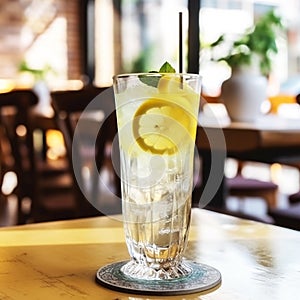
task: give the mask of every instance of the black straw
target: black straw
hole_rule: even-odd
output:
[[[183,47],[182,43],[183,45],[182,28],[182,12],[179,12],[179,73],[182,73],[183,71]]]

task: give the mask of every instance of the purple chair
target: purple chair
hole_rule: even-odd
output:
[[[246,178],[241,175],[237,175],[236,177],[232,178],[227,178],[226,183],[229,195],[239,197],[241,198],[246,197],[259,197],[265,199],[269,208],[275,208],[277,204],[278,185],[270,181],[263,181],[255,179]]]
[[[300,203],[295,203],[288,206],[290,207],[285,208],[281,208],[269,209],[268,214],[270,216],[273,218],[275,225],[276,225],[296,230],[300,230]]]

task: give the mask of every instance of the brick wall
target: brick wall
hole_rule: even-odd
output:
[[[67,72],[69,79],[78,79],[82,76],[84,64],[82,54],[83,49],[82,30],[79,19],[80,15],[80,6],[83,0],[50,0],[46,1],[49,6],[43,12],[39,13],[36,11],[40,11],[38,7],[34,6],[32,0],[0,0],[0,78],[14,78],[18,76],[18,67],[27,50],[34,45],[40,35],[47,30],[55,18],[59,16],[65,17],[67,21]],[[27,32],[31,32],[31,34],[24,36],[24,28],[26,27]],[[36,5],[42,4],[44,1],[35,1]],[[53,51],[53,49],[46,47],[44,51]]]

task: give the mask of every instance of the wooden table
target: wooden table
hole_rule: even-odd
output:
[[[300,247],[300,232],[252,221],[248,221],[212,212],[202,209],[193,209],[192,224],[187,251],[185,256],[190,259],[213,266],[222,273],[222,285],[209,293],[199,293],[174,297],[155,297],[139,295],[132,295],[114,291],[105,288],[95,283],[94,277],[98,268],[106,264],[128,258],[121,221],[107,217],[45,223],[0,229],[0,299],[14,299],[18,300],[27,299],[75,299],[132,300],[161,299],[242,300],[268,300],[299,299],[300,267],[299,251]]]
[[[269,163],[279,162],[280,163],[291,163],[300,161],[300,119],[292,119],[284,118],[274,115],[261,116],[256,122],[250,123],[230,122],[229,118],[219,118],[213,115],[208,115],[203,113],[199,115],[199,123],[196,141],[198,151],[203,160],[203,166],[201,174],[203,180],[202,188],[195,191],[195,195],[194,203],[198,202],[206,204],[210,201],[210,205],[217,207],[224,207],[224,164],[227,157],[236,158],[242,160]],[[203,190],[206,186],[210,186],[210,188]],[[221,186],[217,190],[216,186]]]

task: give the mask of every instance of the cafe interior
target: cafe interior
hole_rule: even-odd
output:
[[[88,145],[76,159],[71,149],[75,131],[68,124],[72,118],[71,112],[83,110],[88,103],[80,98],[92,98],[112,85],[112,77],[118,73],[146,72],[150,70],[158,70],[166,60],[177,69],[180,54],[183,61],[183,71],[202,75],[202,90],[197,141],[197,155],[195,159],[195,188],[193,194],[193,205],[229,214],[300,230],[300,154],[299,133],[300,127],[296,125],[300,117],[300,60],[299,55],[300,27],[296,12],[300,5],[299,1],[250,1],[246,0],[190,1],[154,1],[50,0],[39,1],[27,0],[1,1],[0,91],[1,115],[1,177],[0,226],[7,226],[55,220],[84,217],[99,214],[82,200],[95,189],[102,190],[93,197],[101,198],[101,210],[106,214],[121,214],[121,205],[118,199],[120,179],[111,162],[114,136],[116,129],[114,120],[110,120],[104,130],[98,165],[101,182],[100,187],[93,187],[93,171],[89,164],[89,152]],[[253,25],[258,17],[270,10],[274,10],[280,13],[283,28],[276,38],[277,53],[271,57],[272,68],[267,77],[267,94],[260,107],[260,117],[281,117],[279,123],[275,119],[264,129],[260,120],[237,125],[237,131],[247,128],[258,136],[253,139],[264,139],[267,135],[266,145],[253,150],[243,146],[252,138],[246,131],[232,139],[225,134],[224,147],[225,155],[219,190],[216,178],[212,194],[204,194],[205,180],[202,168],[213,158],[213,146],[204,147],[201,140],[211,140],[205,124],[200,123],[213,115],[218,122],[228,122],[229,116],[221,94],[222,84],[230,77],[231,69],[222,62],[214,61],[209,57],[206,45],[215,41],[220,34],[236,37]],[[81,168],[80,179],[74,177],[74,164]],[[69,98],[83,103],[74,108],[68,103]],[[178,11],[182,12],[181,30],[178,26]],[[14,118],[10,116],[10,102],[15,112]],[[290,132],[284,128],[289,121],[292,125]],[[27,99],[19,105],[18,98]],[[242,147],[236,151],[235,144]],[[28,148],[28,137],[32,146]],[[224,47],[217,51],[227,51]],[[180,46],[180,29],[182,42]]]
[[[171,296],[175,299],[297,299],[299,288],[300,202],[300,0],[71,0],[0,0],[0,293],[0,299],[153,299],[151,295]],[[117,74],[157,72],[166,61],[179,73],[201,74],[201,93],[194,152],[191,231],[186,256],[194,261],[212,264],[223,274],[209,287],[214,297],[202,293],[206,288],[183,287],[175,292],[149,291],[145,287],[132,291],[126,287],[107,289],[108,283],[100,288],[93,280],[97,267],[128,256],[122,231],[122,188],[117,120],[112,78]],[[126,293],[149,294],[146,298]],[[186,293],[201,293],[182,297]]]

